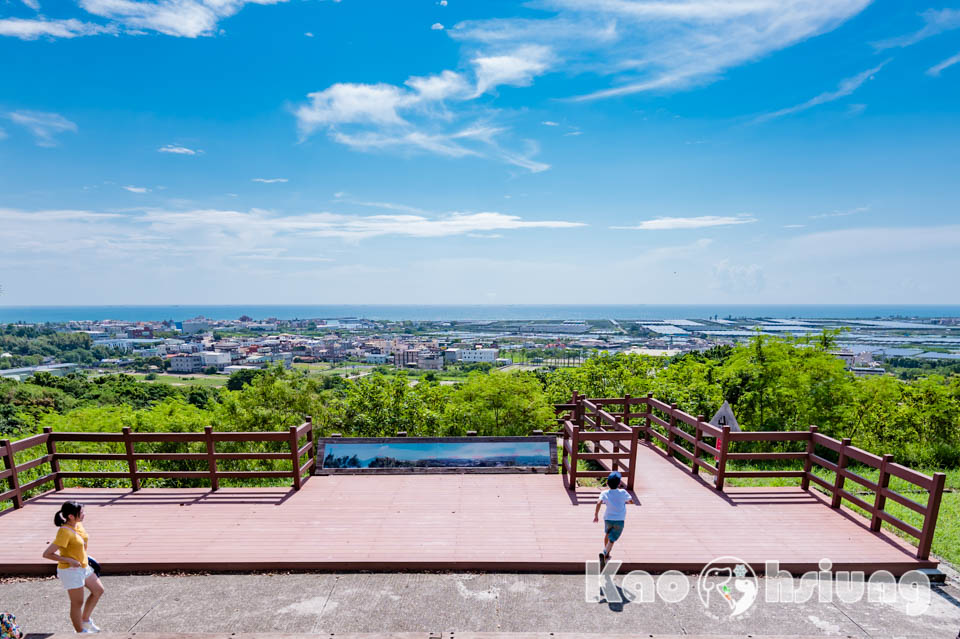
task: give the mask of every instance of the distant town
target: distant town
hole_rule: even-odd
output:
[[[837,331],[835,354],[846,362],[848,368],[858,375],[884,374],[891,358],[950,363],[960,360],[960,318],[802,319],[732,318],[681,318],[670,320],[634,320],[618,319],[534,321],[377,321],[360,318],[260,319],[243,316],[232,320],[198,318],[182,321],[79,321],[39,325],[7,324],[7,335],[19,327],[41,327],[48,331],[86,335],[93,350],[110,355],[91,362],[69,361],[69,357],[49,355],[29,366],[20,366],[17,352],[0,352],[0,377],[22,379],[43,371],[61,375],[82,368],[135,372],[146,375],[228,375],[247,369],[259,369],[273,365],[314,367],[350,377],[363,375],[374,369],[434,371],[502,368],[506,370],[578,365],[595,352],[626,352],[666,357],[745,341],[756,335],[815,336],[827,331]]]

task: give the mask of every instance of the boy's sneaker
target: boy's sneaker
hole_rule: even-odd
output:
[[[82,626],[85,632],[96,633],[100,632],[100,628],[94,623],[92,619],[82,623]]]
[[[599,561],[601,572],[605,567],[607,559],[607,556],[605,552],[601,551],[599,554]]]

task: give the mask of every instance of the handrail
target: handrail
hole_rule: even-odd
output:
[[[218,490],[220,478],[253,479],[291,477],[294,489],[301,488],[304,472],[312,470],[316,463],[314,427],[310,416],[301,425],[289,427],[286,431],[252,432],[235,432],[215,431],[209,426],[202,432],[180,433],[139,433],[125,427],[121,433],[82,433],[56,432],[44,427],[44,432],[16,441],[0,440],[0,456],[4,460],[0,475],[0,503],[12,500],[14,508],[23,507],[24,493],[52,482],[56,490],[63,490],[63,478],[130,479],[132,490],[140,490],[140,479],[160,478],[187,479],[209,479],[212,490]],[[227,471],[218,469],[218,462],[231,460],[290,460],[291,470],[247,471]],[[219,442],[287,442],[287,452],[218,452],[215,445]],[[57,452],[56,444],[69,442],[122,443],[127,450],[123,453],[77,453]],[[206,452],[172,453],[156,453],[136,452],[134,443],[206,443]],[[208,461],[205,471],[141,471],[136,461],[160,461]],[[60,461],[96,461],[127,462],[127,471],[62,471]],[[20,484],[20,474],[49,464],[50,472],[27,483]],[[40,456],[18,463],[15,454],[44,444],[47,448]],[[307,441],[302,447],[298,443],[305,437]],[[2,489],[4,479],[8,485],[7,491]],[[300,464],[305,455],[308,460]]]
[[[574,392],[573,402],[559,405],[573,413],[573,419],[564,421],[563,437],[572,441],[565,453],[570,452],[570,482],[575,483],[576,476],[595,476],[589,472],[575,471],[578,446],[583,441],[621,441],[626,430],[640,433],[660,453],[690,466],[694,474],[701,468],[714,473],[714,487],[722,492],[726,478],[799,478],[802,490],[809,490],[811,482],[826,491],[832,508],[840,508],[845,500],[867,513],[872,531],[879,531],[884,522],[918,539],[917,559],[928,560],[936,525],[946,477],[944,473],[935,473],[931,476],[892,462],[890,455],[880,456],[853,446],[848,439],[840,440],[818,433],[816,425],[802,431],[731,431],[729,426],[718,428],[706,422],[702,416],[693,416],[649,394],[645,397],[586,398]],[[727,468],[727,461],[803,461],[803,470],[735,470]],[[734,452],[731,447],[742,442],[803,442],[806,450],[773,452]],[[885,511],[887,498],[923,516],[922,527],[916,528]],[[926,504],[911,499],[887,487],[892,476],[909,483],[928,493]],[[880,471],[876,483],[847,468],[850,461]],[[872,502],[843,489],[847,478],[873,494]],[[817,454],[817,446],[838,454],[839,460],[835,463]],[[814,466],[834,472],[835,480],[831,482],[814,473]],[[613,425],[618,431],[581,431],[584,425],[599,429],[605,424]],[[623,413],[612,414],[600,408],[611,404],[623,406]],[[645,412],[630,413],[628,408],[634,404],[646,406]],[[630,426],[629,419],[644,419],[644,425]],[[717,439],[715,446],[703,441],[704,437]],[[598,461],[605,458],[599,453],[593,453],[592,459]],[[636,461],[632,458],[629,468],[632,473]],[[589,459],[584,452],[578,458]]]

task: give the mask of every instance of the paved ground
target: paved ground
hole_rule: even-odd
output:
[[[960,590],[954,582],[931,588],[930,608],[921,616],[908,616],[904,604],[838,603],[773,604],[760,601],[742,617],[723,621],[709,617],[696,594],[696,578],[687,578],[691,594],[681,603],[600,602],[586,604],[584,576],[551,574],[305,573],[263,575],[105,576],[107,592],[94,618],[105,631],[129,633],[173,632],[214,633],[376,633],[411,632],[428,633],[507,632],[626,633],[660,636],[690,635],[783,636],[915,637],[926,639],[955,639],[960,631]],[[13,612],[27,632],[69,632],[66,596],[55,578],[30,578],[0,582],[0,610]],[[767,584],[761,579],[761,594]]]

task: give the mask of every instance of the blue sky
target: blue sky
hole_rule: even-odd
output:
[[[0,0],[0,281],[3,305],[224,303],[959,303],[960,5],[857,0],[536,0],[529,2],[414,0],[402,2],[292,0]]]

